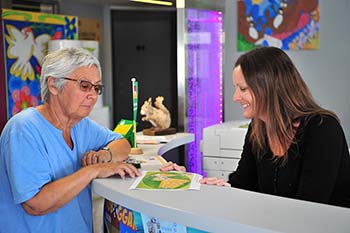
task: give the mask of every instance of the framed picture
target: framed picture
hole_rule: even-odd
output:
[[[310,50],[319,49],[319,34],[320,24],[319,26],[320,13],[319,0],[301,0],[289,1],[285,0],[269,1],[238,0],[237,4],[238,14],[238,34],[237,45],[238,51],[246,51],[256,47],[265,46],[272,46],[287,50]]]
[[[76,16],[59,15],[24,11],[20,11],[9,9],[2,9],[2,30],[4,41],[3,49],[5,57],[3,63],[5,72],[1,78],[1,83],[5,82],[6,86],[6,92],[7,119],[24,109],[28,107],[36,106],[41,104],[40,83],[41,67],[43,58],[47,53],[48,41],[58,39],[77,39],[78,35],[77,30],[77,24],[78,20]]]

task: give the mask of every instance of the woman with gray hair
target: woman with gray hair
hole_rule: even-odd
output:
[[[11,118],[7,123],[0,137],[0,182],[2,186],[0,193],[0,219],[1,229],[6,232],[92,232],[92,207],[90,183],[94,178],[107,177],[118,174],[123,178],[127,175],[133,177],[141,174],[134,166],[121,162],[127,158],[130,150],[130,144],[121,135],[101,126],[87,118],[103,89],[100,64],[96,58],[83,49],[71,48],[54,51],[45,57],[42,66],[41,83],[42,105],[24,110]]]

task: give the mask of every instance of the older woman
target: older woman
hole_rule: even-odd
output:
[[[72,48],[55,51],[51,53],[44,58],[41,77],[41,91],[43,104],[35,108],[26,109],[12,117],[5,126],[0,139],[0,181],[1,185],[0,194],[0,225],[3,232],[92,232],[92,211],[90,183],[94,178],[105,177],[118,174],[123,178],[127,175],[134,177],[140,175],[139,171],[131,165],[121,162],[128,157],[130,146],[127,141],[118,134],[107,129],[86,118],[91,111],[103,89],[100,65],[97,59],[88,52],[81,49]]]

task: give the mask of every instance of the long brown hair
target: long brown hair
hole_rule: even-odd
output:
[[[286,53],[280,49],[273,47],[261,47],[248,52],[239,57],[235,64],[235,67],[240,66],[244,77],[247,84],[253,93],[255,102],[254,105],[255,115],[252,121],[252,132],[249,139],[253,142],[253,151],[258,155],[267,145],[279,145],[286,152],[290,145],[295,142],[294,139],[295,132],[293,129],[293,123],[297,122],[302,118],[307,119],[316,114],[333,116],[339,121],[335,114],[321,107],[316,103],[303,79],[293,63]],[[264,121],[260,120],[263,116]],[[286,162],[287,156],[284,156]]]

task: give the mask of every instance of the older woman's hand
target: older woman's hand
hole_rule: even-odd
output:
[[[128,175],[133,178],[141,175],[141,172],[134,166],[133,165],[122,162],[112,162],[110,163],[103,163],[95,164],[91,165],[97,173],[95,177],[98,178],[102,178],[109,177],[116,174],[120,175],[120,176],[123,180],[127,174]]]
[[[219,179],[215,177],[209,177],[211,178],[205,177],[207,178],[203,178],[198,181],[202,184],[214,185],[221,186],[225,186],[230,187],[231,185],[222,179]]]
[[[160,171],[181,171],[185,172],[186,170],[187,169],[183,166],[180,166],[175,163],[174,163],[170,161],[171,162],[169,162],[162,167],[161,166]]]
[[[106,163],[110,161],[111,159],[111,157],[108,151],[104,150],[100,150],[98,151],[89,151],[86,153],[84,155],[82,159],[82,166],[85,166],[93,164],[102,163]]]

